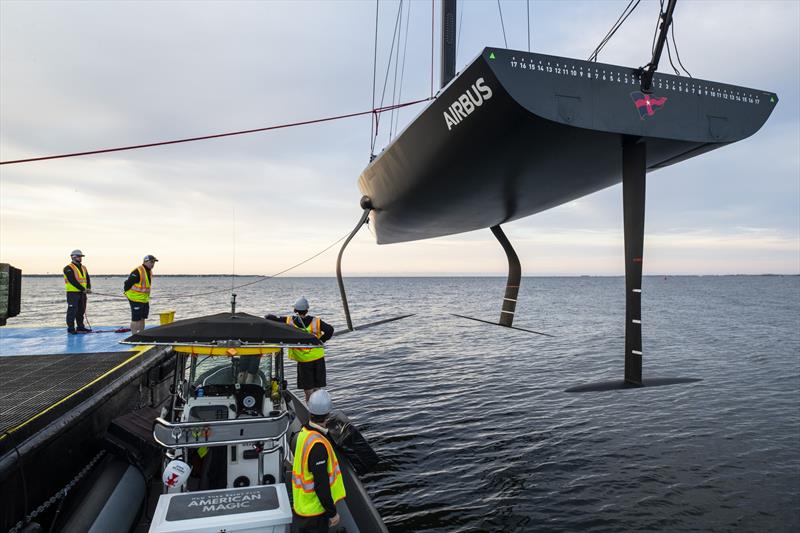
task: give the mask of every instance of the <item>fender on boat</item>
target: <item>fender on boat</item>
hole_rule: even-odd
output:
[[[64,533],[94,533],[127,532],[135,525],[143,506],[146,495],[146,483],[144,477],[138,468],[114,456],[108,456],[98,465],[96,475],[91,481],[91,485],[74,503],[72,512],[60,530]]]

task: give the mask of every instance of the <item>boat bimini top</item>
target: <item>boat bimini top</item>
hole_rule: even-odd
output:
[[[189,353],[228,356],[273,353],[284,347],[312,347],[321,345],[321,341],[314,336],[300,329],[282,323],[243,313],[220,313],[207,316],[182,320],[141,331],[125,339],[122,343],[142,345],[170,345],[176,351]]]

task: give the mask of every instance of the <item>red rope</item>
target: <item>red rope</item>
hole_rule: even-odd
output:
[[[434,20],[435,16],[434,11],[434,0],[431,0],[431,80],[430,97],[433,98],[434,76]]]
[[[395,109],[417,104],[433,99],[430,97],[400,104],[386,106],[365,111],[317,119],[253,129],[217,134],[174,140],[128,146],[72,153],[6,161],[0,161],[0,165],[23,163],[47,160],[82,156],[130,150],[166,145],[191,142],[224,137],[240,135],[299,126],[342,119],[368,114],[377,114]]]

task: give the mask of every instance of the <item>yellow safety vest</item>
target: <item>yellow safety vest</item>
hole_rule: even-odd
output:
[[[314,490],[315,481],[312,473],[307,470],[308,456],[313,445],[320,443],[324,445],[328,455],[327,468],[328,480],[319,480],[329,484],[332,498],[335,503],[344,498],[346,494],[341,470],[335,453],[329,441],[317,431],[303,427],[298,435],[295,449],[292,476],[293,506],[294,512],[301,516],[316,516],[326,513]]]
[[[149,302],[151,285],[151,281],[144,266],[137,267],[139,275],[139,282],[133,285],[129,290],[125,291],[126,296],[130,301],[145,303]]]
[[[88,272],[85,266],[81,265],[78,267],[73,262],[68,265],[73,271],[76,279],[79,284],[85,289],[87,289],[87,280]],[[64,278],[66,292],[82,292],[74,286],[68,280],[65,273]]]
[[[304,363],[313,361],[324,357],[325,353],[323,346],[311,348],[288,348],[288,357],[293,360]],[[321,326],[319,317],[315,317],[307,327],[303,328],[299,327],[294,321],[292,316],[286,316],[286,322],[287,324],[303,330],[318,338],[322,336]]]

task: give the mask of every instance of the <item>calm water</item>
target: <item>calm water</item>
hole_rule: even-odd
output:
[[[327,351],[329,382],[336,404],[359,425],[384,462],[363,481],[392,531],[800,531],[800,277],[648,277],[643,283],[644,377],[698,377],[702,382],[625,391],[566,393],[567,387],[623,377],[624,278],[524,278],[515,325],[553,334],[553,339],[462,320],[449,312],[497,320],[505,280],[500,278],[364,278],[347,280],[348,298],[356,324],[411,312],[416,317],[332,339]],[[281,278],[239,289],[239,310],[256,314],[287,311],[299,294],[310,298],[313,313],[340,327],[344,324],[335,278]],[[231,286],[230,278],[155,277],[153,310],[176,308],[178,318],[229,310],[229,294],[179,299],[175,297]],[[22,314],[9,325],[63,325],[64,303],[60,278],[25,278]],[[93,325],[127,324],[129,317],[126,301],[93,296],[87,312]],[[93,277],[94,291],[119,294],[123,277]],[[236,278],[238,285],[257,278]]]

